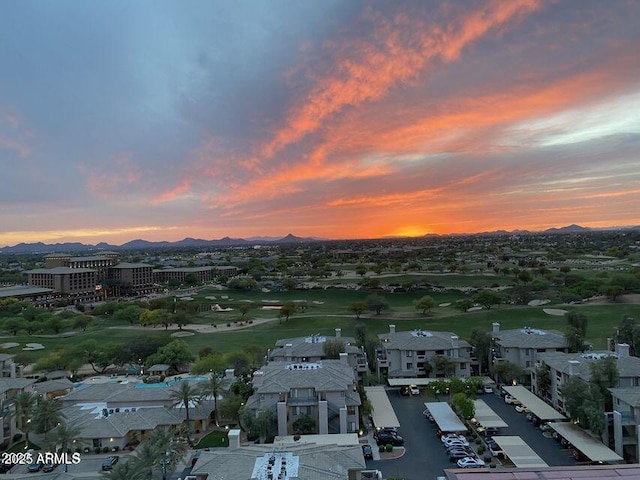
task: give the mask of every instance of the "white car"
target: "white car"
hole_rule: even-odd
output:
[[[463,435],[457,434],[453,434],[449,433],[451,434],[445,434],[440,437],[442,443],[444,443],[449,440],[456,439],[466,440],[466,439]]]
[[[469,442],[465,439],[450,439],[442,443],[446,446],[444,447],[459,446],[465,446],[465,447],[469,446]]]
[[[509,395],[505,396],[504,400],[506,404],[519,405],[521,405],[521,402],[514,397],[513,397]]]
[[[418,387],[416,386],[418,385],[410,385],[409,388],[410,394],[413,395],[420,395],[420,392]]]
[[[477,458],[469,457],[464,457],[466,458],[459,459],[457,462],[458,467],[463,468],[481,468],[485,466],[485,462],[482,460]]]
[[[486,394],[490,394],[494,392],[493,388],[489,385],[484,385],[483,388],[484,393]]]
[[[516,404],[515,409],[518,413],[529,413],[530,411],[528,408],[522,405],[517,405]]]

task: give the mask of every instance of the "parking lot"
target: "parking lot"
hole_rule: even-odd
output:
[[[425,395],[413,396],[401,396],[397,391],[389,390],[388,396],[401,425],[399,433],[404,439],[405,455],[398,459],[386,461],[367,461],[367,466],[381,471],[385,477],[402,477],[413,480],[421,479],[434,480],[447,468],[456,468],[456,464],[450,461],[437,434],[437,427],[423,416],[424,402],[432,400]],[[514,406],[505,404],[503,399],[497,394],[478,395],[510,426],[501,430],[501,435],[519,435],[549,466],[568,465],[577,465],[570,449],[563,448],[554,439],[544,437],[540,429],[532,425],[524,415],[515,411]]]

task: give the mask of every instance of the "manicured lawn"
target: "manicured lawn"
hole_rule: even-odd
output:
[[[228,447],[228,430],[214,430],[202,438],[195,448],[198,449],[211,448]]]
[[[26,441],[22,441],[13,445],[5,452],[10,453],[18,453],[25,452],[30,449],[39,450],[40,450],[40,447],[30,441],[28,446],[26,445]]]

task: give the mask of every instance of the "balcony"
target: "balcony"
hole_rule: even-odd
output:
[[[287,397],[287,405],[292,406],[318,405],[318,395],[300,397],[300,396],[296,397],[289,395]]]

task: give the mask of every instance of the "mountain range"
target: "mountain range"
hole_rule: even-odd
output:
[[[121,250],[132,250],[174,248],[207,248],[257,245],[267,243],[271,244],[302,243],[322,241],[329,239],[310,237],[299,237],[290,233],[284,237],[270,237],[258,236],[245,239],[225,237],[217,240],[211,240],[188,238],[174,242],[166,241],[160,241],[154,242],[141,239],[136,239],[120,245],[114,245],[102,242],[95,245],[91,245],[75,242],[47,244],[42,242],[30,243],[21,243],[11,246],[0,248],[0,254],[40,254]],[[573,224],[559,228],[551,228],[543,231],[535,232],[525,230],[482,232],[474,234],[455,234],[459,235],[498,235],[531,234],[557,234],[584,233],[594,231],[632,229],[640,228],[640,226],[632,227],[613,227],[606,229],[594,229]],[[442,235],[434,234],[429,234],[424,237],[437,237]]]

